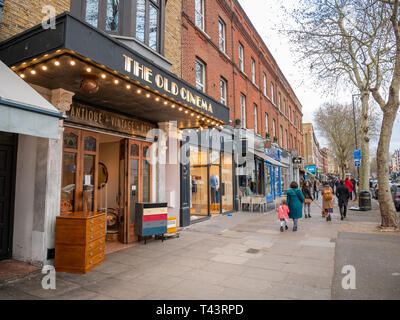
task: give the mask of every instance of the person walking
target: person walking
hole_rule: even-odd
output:
[[[333,200],[333,193],[332,189],[326,180],[323,184],[322,193],[323,200],[322,205],[322,217],[326,217],[326,221],[331,221],[331,214],[333,214],[334,203]]]
[[[350,182],[351,182],[353,186],[353,190],[352,190],[354,194],[354,200],[357,200],[357,182],[354,177],[355,176],[351,176]]]
[[[352,196],[353,188],[354,187],[352,183],[349,178],[345,178],[347,179],[345,180],[344,185],[349,189],[350,195],[350,200],[352,200]]]
[[[289,214],[288,216],[289,211],[290,211],[286,200],[282,199],[281,204],[277,209],[278,215],[278,217],[280,221],[280,231],[283,232],[285,231],[283,230],[288,230],[288,224]]]
[[[348,203],[348,201],[350,197],[350,193],[348,187],[345,187],[343,179],[342,181],[341,179],[340,184],[336,191],[336,196],[338,199],[338,203],[340,211],[341,216],[341,220],[344,220],[342,219],[346,218]]]
[[[310,185],[309,181],[307,181],[303,184],[302,191],[305,200],[304,201],[304,214],[305,218],[311,218],[310,212],[311,210],[311,204],[313,200],[311,193]]]
[[[301,219],[303,210],[304,197],[297,183],[293,181],[290,185],[290,189],[285,193],[287,197],[287,201],[289,209],[289,215],[290,219],[293,219],[293,232],[297,231],[298,225],[298,219]]]
[[[314,201],[316,198],[318,201],[319,197],[319,193],[320,183],[318,179],[316,178],[314,179],[313,188],[313,197]]]

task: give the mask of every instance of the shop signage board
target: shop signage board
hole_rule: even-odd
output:
[[[361,161],[359,160],[355,160],[355,167],[360,167],[361,165]]]
[[[309,166],[305,166],[306,171],[307,171],[312,174],[315,175],[317,170],[316,166],[314,165],[307,165]]]
[[[229,123],[229,108],[184,81],[171,72],[158,66],[148,59],[121,42],[76,18],[66,11],[57,17],[57,24],[55,29],[43,29],[41,24],[24,32],[19,36],[3,43],[0,47],[0,59],[10,66],[56,51],[68,50],[101,66],[113,71],[138,83],[143,87],[159,93],[161,95],[175,100],[205,114],[213,117],[225,123]]]
[[[66,121],[98,128],[110,130],[136,136],[146,137],[147,133],[156,127],[150,123],[134,119],[121,115],[85,105],[80,103],[74,102],[67,114],[68,118]]]

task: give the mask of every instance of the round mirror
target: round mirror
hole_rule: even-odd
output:
[[[98,166],[98,183],[99,189],[101,189],[107,184],[108,180],[108,172],[107,168],[104,164],[100,162]]]

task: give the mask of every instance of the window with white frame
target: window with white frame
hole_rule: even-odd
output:
[[[267,77],[265,73],[263,73],[263,92],[266,97],[267,95]]]
[[[226,52],[226,26],[224,22],[220,19],[219,20],[219,47],[222,52]]]
[[[220,82],[220,86],[221,102],[223,105],[227,105],[227,84],[226,80],[221,77]]]
[[[254,104],[254,132],[257,133],[258,133],[258,109],[257,104]]]
[[[277,137],[276,136],[276,122],[274,118],[273,123],[273,138]]]
[[[241,124],[242,128],[246,128],[246,96],[243,94],[241,94]]]
[[[274,85],[271,81],[271,99],[274,103],[275,102],[274,93]]]
[[[265,113],[265,132],[268,133],[269,133],[269,122],[268,113]]]
[[[286,150],[289,149],[289,138],[287,129],[285,129],[285,148]]]
[[[292,121],[292,111],[290,105],[289,108],[289,121]]]
[[[283,146],[283,127],[281,124],[280,129],[279,140],[280,142],[279,144],[282,148]]]
[[[196,59],[196,88],[202,91],[203,92],[205,92],[205,66],[203,62],[202,62],[198,59]]]
[[[197,27],[204,31],[205,27],[204,18],[204,0],[195,0],[195,23]]]
[[[281,94],[279,91],[278,105],[280,112],[281,110],[281,101],[282,99]]]
[[[243,45],[239,42],[239,68],[243,73],[244,71],[244,49]]]
[[[252,79],[253,84],[257,83],[256,82],[256,70],[255,61],[252,57],[251,61],[251,65]]]

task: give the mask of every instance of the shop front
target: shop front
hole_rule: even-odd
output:
[[[46,244],[46,250],[54,250],[54,228],[56,215],[71,216],[80,213],[105,213],[107,228],[107,240],[128,243],[136,241],[138,237],[135,230],[135,203],[159,203],[168,202],[168,216],[177,218],[178,225],[186,226],[192,210],[200,216],[233,211],[232,153],[223,152],[222,146],[212,148],[196,150],[196,145],[189,154],[183,146],[182,138],[184,129],[209,128],[219,132],[224,124],[229,121],[229,109],[191,86],[118,41],[68,14],[57,16],[57,28],[53,30],[37,26],[0,44],[0,57],[16,73],[56,106],[66,117],[60,124],[62,146],[49,151],[57,156],[55,172],[60,176],[59,192],[50,195],[58,213],[48,221],[52,227],[47,232],[52,233],[53,242]],[[186,188],[189,181],[205,183],[192,183],[192,188]],[[187,157],[194,160],[182,163]]]
[[[224,214],[234,211],[234,184],[233,167],[234,169],[232,142],[232,133],[228,131],[206,130],[190,130],[185,130],[184,134],[195,136],[191,144],[190,142],[190,189],[191,193],[190,200],[190,219],[191,223],[200,221],[213,215]]]
[[[271,145],[270,147],[266,148],[265,154],[266,158],[265,161],[265,165],[267,176],[267,189],[268,191],[266,195],[267,202],[273,202],[276,198],[281,197],[288,188],[290,181],[289,170],[289,166],[284,163],[285,161],[281,163],[281,150],[275,146]]]

